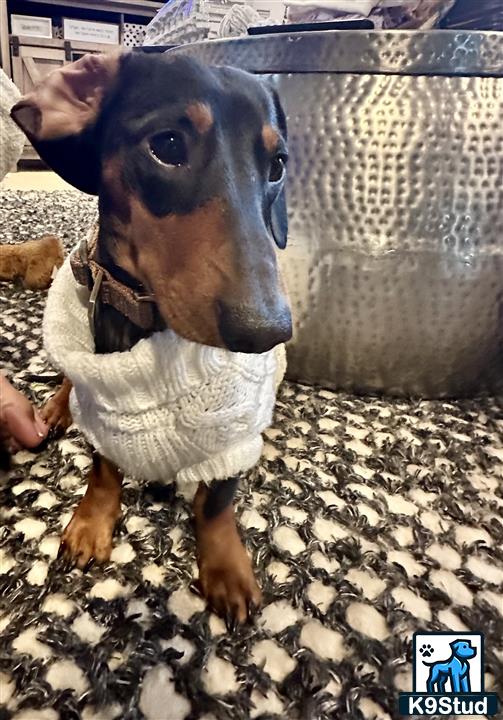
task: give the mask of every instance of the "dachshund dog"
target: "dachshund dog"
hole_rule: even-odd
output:
[[[193,344],[223,349],[234,357],[259,357],[288,342],[292,333],[291,315],[278,272],[275,245],[284,249],[288,235],[284,185],[287,156],[285,117],[273,86],[245,72],[227,67],[208,67],[188,58],[171,54],[113,53],[87,56],[50,74],[14,107],[11,114],[46,163],[66,181],[99,198],[99,220],[94,244],[72,252],[72,272],[80,285],[86,285],[92,304],[90,319],[96,354],[125,353],[146,339],[170,331]],[[238,480],[236,476],[200,483],[193,501],[200,589],[212,608],[226,618],[231,627],[246,620],[260,603],[261,593],[237,529],[232,502]],[[62,538],[61,554],[83,570],[110,557],[113,529],[120,515],[121,483],[124,469],[117,460],[95,452],[87,490]],[[72,378],[68,377],[45,411],[51,424],[67,424]]]

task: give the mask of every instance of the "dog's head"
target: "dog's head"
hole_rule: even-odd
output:
[[[469,641],[465,640],[456,640],[449,644],[452,650],[454,655],[461,659],[470,659],[475,657],[477,650],[471,645]]]
[[[50,74],[42,83],[13,107],[12,116],[44,159],[60,176],[83,191],[99,195],[101,220],[108,252],[117,266],[150,289],[168,326],[188,339],[241,352],[263,352],[291,338],[291,316],[278,273],[274,245],[282,248],[286,245],[287,223],[284,188],[287,153],[285,117],[274,89],[246,72],[224,67],[207,67],[185,57],[134,53],[120,55],[87,56]]]

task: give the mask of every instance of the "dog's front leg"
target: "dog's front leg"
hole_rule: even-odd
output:
[[[93,466],[90,473],[86,493],[76,509],[72,519],[64,531],[58,557],[62,556],[67,559],[70,566],[76,565],[82,569],[87,570],[95,561],[103,562],[109,559],[112,548],[112,537],[115,526],[120,516],[120,506],[122,475],[115,465],[96,453],[93,456]]]
[[[209,487],[201,483],[196,494],[193,507],[195,520],[200,589],[210,605],[216,612],[225,618],[230,628],[250,617],[261,602],[261,592],[256,581],[249,556],[242,543],[237,527],[232,502],[238,479],[215,482]]]

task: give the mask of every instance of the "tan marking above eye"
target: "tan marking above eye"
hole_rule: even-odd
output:
[[[264,125],[262,131],[262,139],[265,147],[268,152],[272,154],[277,150],[279,144],[280,138],[279,133],[270,125]]]
[[[214,122],[213,114],[210,107],[203,102],[197,101],[189,105],[186,110],[186,114],[199,134],[204,134],[210,130]]]

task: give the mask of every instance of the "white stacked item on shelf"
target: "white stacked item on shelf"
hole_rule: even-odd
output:
[[[201,0],[172,0],[163,7],[147,27],[143,45],[172,45],[185,44],[207,38],[209,29],[209,19],[203,7],[205,3]]]
[[[212,39],[233,34],[245,34],[248,26],[260,24],[277,24],[283,22],[285,4],[280,0],[233,0],[229,3],[225,0],[170,0],[159,12],[147,27],[143,45],[178,45],[205,39]]]
[[[247,5],[246,0],[233,0],[233,2],[218,2],[218,0],[206,0],[205,3],[206,8],[209,18],[209,28],[208,39],[213,39],[218,37],[222,37],[221,28],[225,18],[229,15],[233,8],[239,8],[243,10]]]

